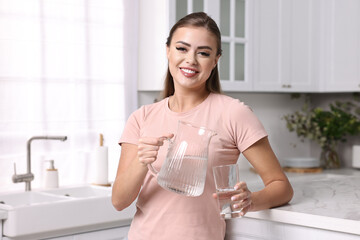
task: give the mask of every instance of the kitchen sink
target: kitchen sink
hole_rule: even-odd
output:
[[[3,235],[11,239],[18,240],[26,239],[27,240],[53,237],[81,232],[121,226],[129,225],[135,212],[135,208],[134,204],[121,212],[116,211],[113,207],[111,201],[111,188],[88,185],[85,186],[69,187],[40,191],[10,193],[6,194],[0,194],[0,209],[7,211],[7,218],[3,222]]]
[[[100,197],[107,197],[111,196],[111,192],[107,188],[94,186],[82,186],[80,187],[73,187],[65,188],[55,189],[44,191],[46,193],[53,194],[57,196],[70,197],[75,198],[79,198]]]
[[[16,208],[34,205],[48,203],[56,201],[58,201],[66,199],[66,198],[58,196],[49,195],[41,193],[35,192],[23,192],[19,193],[7,194],[0,195],[0,209],[9,210]]]

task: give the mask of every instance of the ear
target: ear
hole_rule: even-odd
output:
[[[222,55],[217,55],[215,59],[215,64],[214,62],[213,70],[215,68],[221,56]]]

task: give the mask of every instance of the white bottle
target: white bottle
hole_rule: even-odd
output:
[[[46,162],[50,162],[50,167],[46,169],[45,174],[44,188],[58,188],[59,184],[58,183],[58,171],[54,166],[54,160],[50,160]]]
[[[95,174],[94,181],[93,185],[97,185],[101,186],[110,187],[111,185],[108,181],[108,147],[104,145],[104,139],[102,134],[100,134],[100,146],[95,149],[95,170],[96,168]]]

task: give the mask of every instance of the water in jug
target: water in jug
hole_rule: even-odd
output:
[[[166,157],[162,166],[159,172],[156,171],[151,164],[148,164],[149,170],[157,179],[158,184],[163,188],[179,194],[196,197],[201,195],[204,189],[207,169],[208,151],[209,144],[211,139],[216,133],[213,131],[203,127],[197,127],[190,123],[179,120],[177,132],[173,140],[168,139],[170,142]]]

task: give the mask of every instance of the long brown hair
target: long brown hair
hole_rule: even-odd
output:
[[[167,39],[166,44],[169,48],[174,33],[178,28],[183,27],[189,26],[200,27],[204,27],[216,37],[217,45],[217,55],[221,55],[222,51],[221,46],[221,34],[219,29],[215,21],[204,12],[195,12],[197,13],[192,13],[184,17],[177,22],[171,29],[169,35]],[[206,88],[209,92],[222,93],[221,88],[218,67],[217,65],[212,71],[209,77],[206,82]],[[174,94],[175,91],[173,78],[168,68],[161,97],[164,98],[168,97]]]

